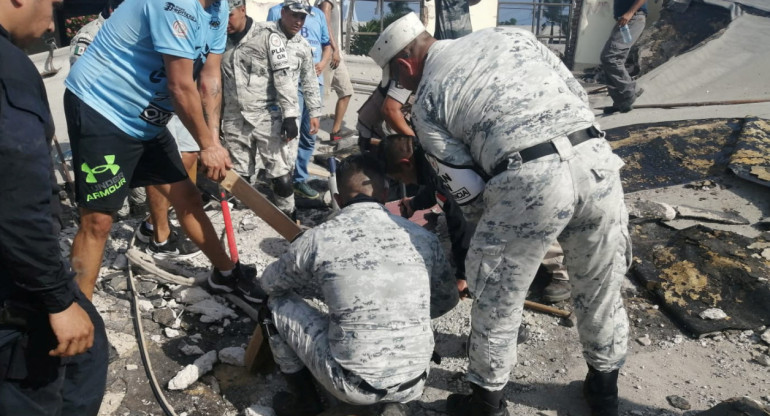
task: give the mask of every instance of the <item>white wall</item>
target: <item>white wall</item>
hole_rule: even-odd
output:
[[[246,7],[247,15],[253,19],[258,22],[265,21],[267,17],[268,12],[270,8],[278,4],[282,3],[282,1],[270,0],[246,0]]]
[[[498,0],[482,0],[477,4],[470,7],[471,20],[474,31],[490,27],[495,27],[497,24],[497,14]]]

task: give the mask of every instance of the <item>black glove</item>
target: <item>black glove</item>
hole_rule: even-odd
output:
[[[298,137],[298,130],[296,121],[296,117],[287,117],[289,118],[284,118],[282,124],[280,134],[281,132],[281,136],[287,139],[292,139]]]

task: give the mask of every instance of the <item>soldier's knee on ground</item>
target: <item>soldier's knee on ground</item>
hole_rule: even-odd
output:
[[[273,187],[273,191],[277,196],[285,198],[289,196],[293,195],[293,187],[292,178],[291,174],[287,174],[280,177],[274,178],[272,179]]]

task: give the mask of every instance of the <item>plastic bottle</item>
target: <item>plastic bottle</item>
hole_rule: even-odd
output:
[[[629,29],[628,25],[627,24],[620,27],[620,32],[624,43],[628,44],[632,42],[632,36]]]

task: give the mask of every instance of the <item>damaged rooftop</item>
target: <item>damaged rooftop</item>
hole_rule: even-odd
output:
[[[602,116],[602,108],[612,104],[595,69],[590,67],[575,73],[586,89],[598,121],[614,149],[627,164],[621,172],[631,219],[634,260],[623,290],[631,326],[628,360],[619,380],[621,414],[638,416],[667,415],[770,415],[770,161],[770,4],[765,0],[671,0],[673,10],[663,10],[658,21],[650,23],[634,50],[634,73],[644,91],[631,112]],[[105,321],[112,350],[107,389],[99,415],[271,415],[271,397],[286,387],[276,368],[268,363],[251,372],[243,365],[256,322],[240,303],[129,265],[132,236],[142,217],[135,214],[114,223],[93,301]],[[575,329],[567,319],[525,309],[523,322],[531,336],[519,349],[519,361],[504,392],[512,415],[588,415],[580,393],[585,367]],[[467,361],[465,342],[469,333],[470,301],[466,300],[434,323],[440,364],[433,364],[423,396],[408,405],[410,415],[443,415],[447,394],[467,388],[463,376]],[[235,204],[232,214],[241,261],[255,265],[260,273],[286,249],[288,243],[250,210]],[[355,91],[344,124],[353,129],[357,111],[379,80],[380,70],[367,56],[347,56]],[[62,70],[45,80],[59,139],[66,154],[69,149],[62,106],[68,49],[56,49],[52,65]],[[328,140],[335,99],[327,95],[316,154],[319,172],[328,156],[343,156],[355,150],[355,137],[334,144]],[[211,268],[203,255],[182,262],[157,264],[159,268],[201,283]],[[332,209],[324,204],[298,201],[300,221],[310,227],[322,222]],[[439,208],[421,213],[419,220],[448,243],[447,227]],[[73,215],[61,235],[61,251],[67,256],[77,228]],[[224,240],[224,221],[217,203],[206,210]],[[313,176],[312,186],[321,191],[328,189],[324,175]],[[364,410],[337,409],[324,415],[369,414]],[[540,301],[541,281],[537,278],[528,299]],[[154,377],[166,399],[159,399],[149,385]],[[47,53],[32,57],[42,72]],[[553,305],[568,312],[573,308],[569,300]],[[148,352],[151,371],[139,353],[142,347]],[[741,402],[728,399],[746,396]]]

